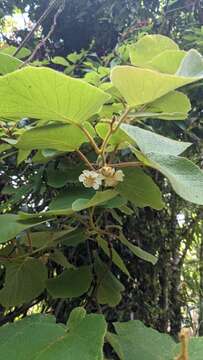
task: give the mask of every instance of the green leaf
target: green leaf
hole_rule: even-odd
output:
[[[136,246],[126,239],[126,237],[121,233],[120,232],[119,239],[123,245],[127,246],[132,252],[135,255],[143,260],[144,260],[153,264],[154,265],[156,264],[157,260],[157,258],[151,254],[141,249],[140,247]]]
[[[4,74],[10,73],[16,70],[23,62],[20,60],[16,58],[6,54],[0,52],[0,74],[2,75],[6,75]]]
[[[188,77],[201,78],[203,75],[203,63],[202,56],[199,52],[194,49],[190,49],[192,50],[189,50],[183,59],[178,70],[177,69],[176,75],[184,77]]]
[[[118,192],[114,190],[106,190],[104,191],[97,191],[94,196],[90,199],[86,199],[82,198],[74,201],[72,205],[72,209],[75,211],[80,211],[87,208],[100,205],[112,199],[118,195]]]
[[[187,118],[188,114],[188,113],[191,109],[191,104],[189,98],[184,94],[177,91],[173,91],[171,92],[150,104],[146,112],[139,112],[137,116],[135,113],[135,116],[140,117],[154,118],[158,119],[169,120],[183,120]]]
[[[174,41],[167,37],[162,35],[148,35],[144,36],[138,41],[134,44],[130,46],[129,45],[129,49],[130,59],[132,64],[138,66],[145,67],[146,62],[147,63],[155,57],[166,50],[178,50],[178,46]]]
[[[117,335],[113,333],[109,332],[107,332],[106,337],[107,342],[110,344],[118,356],[120,360],[123,360],[124,359],[124,355],[123,355],[121,346]]]
[[[88,238],[88,234],[83,230],[85,229],[77,229],[64,236],[60,239],[62,244],[66,246],[72,246],[74,247],[80,244],[85,242]]]
[[[58,249],[54,249],[54,251],[52,251],[49,257],[49,259],[60,265],[65,268],[69,269],[73,269],[75,267],[67,260],[66,256],[63,253],[63,252]]]
[[[27,160],[28,157],[30,153],[30,150],[25,150],[19,149],[17,157],[17,166],[19,166],[23,161]]]
[[[52,63],[59,65],[61,65],[65,67],[69,66],[70,65],[68,61],[64,58],[59,56],[54,57],[52,60],[51,58]]]
[[[17,260],[6,263],[6,274],[5,283],[3,288],[0,292],[0,304],[7,308],[14,306],[18,306],[30,301],[39,295],[44,290],[47,277],[47,270],[44,264],[40,260],[33,258],[27,258],[21,261]]]
[[[36,127],[30,130],[25,131],[20,137],[16,145],[14,145],[18,148],[26,150],[39,149],[55,149],[61,151],[74,151],[80,147],[84,143],[89,141],[81,129],[73,125],[51,124],[53,125],[49,125],[40,127]],[[86,128],[93,137],[94,135],[94,130],[90,124],[85,124]]]
[[[111,80],[113,84],[120,92],[130,107],[134,107],[150,103],[156,100],[174,90],[183,86],[194,82],[199,80],[203,75],[200,77],[186,77],[175,75],[165,74],[155,71],[147,69],[138,68],[130,66],[115,66],[111,72]]]
[[[140,169],[128,169],[124,171],[125,176],[123,182],[119,183],[116,188],[122,196],[126,197],[130,201],[134,203],[139,207],[144,207],[149,206],[155,209],[159,210],[164,207],[164,203],[162,199],[162,195],[160,190],[154,182],[151,177],[146,174]]]
[[[89,201],[94,193],[94,191],[88,189],[77,187],[76,188],[68,190],[69,191],[62,191],[57,197],[53,199],[49,205],[49,209],[50,209],[47,213],[47,214],[52,215],[68,215],[73,214],[74,210],[73,210],[72,206],[81,196],[83,199],[87,199],[87,201]]]
[[[121,124],[121,128],[131,139],[135,141],[135,142],[144,154],[151,152],[155,152],[159,153],[164,154],[178,155],[185,151],[190,145],[191,147],[191,143],[186,142],[176,141],[171,139],[147,130],[145,130],[136,126],[125,124]]]
[[[69,269],[64,271],[63,273],[56,277],[47,281],[47,289],[54,299],[55,298],[69,298],[78,297],[87,292],[90,287],[92,280],[92,274],[90,266],[82,266],[82,267],[75,269]]]
[[[0,230],[1,228],[0,237],[0,243],[4,243],[12,239],[17,235],[23,231],[30,228],[38,225],[46,221],[45,219],[39,219],[39,218],[26,221],[24,220],[25,221],[20,220],[18,215],[8,214],[4,214],[6,215],[0,215]]]
[[[82,123],[98,112],[105,101],[109,100],[109,95],[98,89],[86,83],[81,80],[72,78],[54,70],[46,68],[27,67],[0,78],[0,95],[1,99],[0,110],[0,116],[9,119],[17,119],[25,117],[46,120],[65,121],[71,123]]]
[[[86,310],[82,307],[78,307],[76,308],[75,308],[71,311],[67,324],[68,329],[71,330],[72,330],[78,326],[81,321],[85,318],[86,314]]]
[[[12,56],[13,56],[17,49],[15,46],[8,46],[6,45],[5,47],[1,48],[0,53],[6,54]],[[21,49],[20,50],[16,56],[18,59],[22,59],[29,56],[31,53],[32,52],[28,49],[24,47]]]
[[[145,67],[153,69],[162,72],[162,73],[175,74],[178,69],[180,65],[182,60],[186,54],[186,52],[182,50],[167,50],[163,52],[154,57],[147,63]]]
[[[109,257],[111,257],[111,253],[112,251],[112,260],[117,267],[124,273],[129,277],[130,277],[130,275],[123,260],[122,259],[115,249],[114,250],[113,245],[111,251],[110,251],[107,241],[101,238],[102,237],[97,237],[97,241],[99,246],[101,247],[105,254]]]
[[[162,174],[168,178],[175,192],[184,199],[191,202],[199,205],[203,205],[203,171],[199,169],[199,167],[194,164],[189,160],[184,158],[171,155],[154,153],[150,153],[146,154],[148,158],[151,162],[151,166],[159,170]]]
[[[121,360],[172,360],[178,358],[181,351],[181,346],[174,341],[169,335],[161,333],[151,328],[147,327],[141,322],[137,320],[126,322],[120,323],[118,322],[113,324],[118,335],[107,333],[107,339],[116,352],[120,357]],[[202,358],[203,344],[203,337],[195,338],[194,337],[189,340],[189,360],[199,360]]]
[[[133,145],[133,141],[131,141],[131,138],[119,128],[118,128],[116,132],[112,134],[110,138],[109,139],[108,144],[109,144],[118,149],[127,147],[126,143],[132,143]],[[100,137],[101,139],[105,139],[110,127],[110,124],[101,122],[97,124],[95,128],[97,133]]]
[[[200,360],[202,358],[203,348],[203,337],[192,337],[194,338],[190,338],[189,343],[189,359],[192,360]],[[178,347],[176,344],[176,348]],[[178,350],[177,348],[177,352],[178,354]]]
[[[58,189],[65,186],[65,185],[68,181],[67,177],[67,173],[59,170],[59,169],[52,167],[53,168],[49,168],[46,170],[47,180],[47,184],[52,187]]]
[[[103,350],[104,338],[106,331],[106,323],[102,315],[95,314],[91,314],[85,316],[76,326],[70,327],[68,331],[66,327],[60,324],[55,324],[55,318],[49,315],[37,315],[29,316],[22,320],[17,321],[14,323],[0,327],[0,350],[1,356],[5,359],[16,360],[16,353],[19,360],[54,360],[58,359],[63,360],[103,360]]]
[[[141,322],[137,320],[135,320],[122,323],[114,323],[115,328],[118,335],[116,339],[120,346],[120,351],[122,352],[123,356],[122,360],[173,360],[176,354],[175,351],[175,347],[176,345],[172,338],[168,335],[159,333],[157,331],[147,327]]]
[[[107,304],[111,307],[118,305],[121,300],[121,292],[123,292],[125,288],[124,287],[122,283],[112,274],[108,268],[105,263],[102,262],[99,258],[100,257],[96,257],[95,262],[95,270],[97,278],[98,285],[96,290],[96,294],[97,300],[100,304]]]

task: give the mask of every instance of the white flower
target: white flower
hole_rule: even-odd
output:
[[[118,183],[123,181],[124,175],[123,171],[121,170],[116,171],[114,168],[108,167],[103,167],[101,170],[101,172],[105,179],[105,186],[111,186],[113,187],[117,185]]]
[[[79,181],[82,182],[85,187],[90,188],[92,187],[93,188],[97,191],[102,183],[102,181],[104,178],[103,176],[95,171],[84,170],[80,176],[79,177]]]

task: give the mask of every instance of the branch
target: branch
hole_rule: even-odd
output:
[[[59,1],[57,0],[53,0],[48,6],[45,10],[44,12],[33,27],[32,29],[25,38],[16,50],[13,56],[16,56],[23,47],[32,37],[34,33],[39,27],[44,20],[48,15],[52,9],[56,4]]]
[[[64,10],[65,4],[65,0],[63,0],[56,13],[54,16],[53,23],[51,27],[49,32],[48,33],[45,37],[45,38],[40,41],[36,47],[33,52],[30,56],[23,64],[21,67],[23,67],[27,65],[27,64],[33,60],[36,54],[41,47],[45,45],[46,42],[50,37],[54,31],[57,24],[57,20],[59,16],[62,12]]]

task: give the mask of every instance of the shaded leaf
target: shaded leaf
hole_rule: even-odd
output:
[[[63,273],[56,277],[47,281],[47,289],[54,299],[55,298],[69,298],[78,297],[87,292],[90,287],[92,280],[92,275],[91,268],[88,266],[82,266],[82,267],[74,269],[69,269],[64,271]]]
[[[158,210],[162,209],[164,207],[164,203],[162,199],[162,194],[158,186],[154,182],[150,176],[149,176],[140,169],[128,169],[124,171],[125,176],[123,182],[119,183],[116,188],[122,196],[126,197],[130,201],[136,204],[137,206],[142,207],[150,206],[151,207]]]
[[[16,360],[16,353],[20,360],[54,360],[58,359],[63,360],[103,360],[103,350],[104,338],[106,331],[106,323],[102,315],[95,314],[91,314],[85,316],[76,326],[72,327],[67,332],[67,328],[63,325],[55,323],[55,318],[49,315],[39,315],[29,316],[12,324],[0,328],[0,352],[4,359]]]
[[[102,237],[97,237],[97,240],[98,244],[102,249],[107,256],[111,258],[111,251],[112,253],[112,260],[117,267],[124,273],[129,277],[130,277],[130,275],[123,260],[117,252],[113,247],[113,244],[110,252],[110,250],[107,241],[101,238]]]
[[[23,220],[25,221],[20,220],[18,215],[8,214],[4,214],[6,215],[0,215],[0,230],[1,228],[0,237],[0,243],[4,243],[9,240],[10,240],[23,231],[27,229],[38,225],[46,221],[45,219],[39,219],[39,216],[37,219]]]
[[[147,252],[140,248],[141,247],[136,246],[126,239],[126,237],[121,233],[120,232],[119,239],[123,245],[127,246],[133,254],[142,259],[155,265],[157,261],[157,258],[153,255]]]
[[[7,308],[14,306],[18,306],[30,301],[39,295],[43,291],[45,287],[45,283],[47,279],[47,270],[44,264],[40,260],[33,258],[27,258],[21,261],[17,260],[11,262],[7,262],[6,267],[6,274],[5,283],[3,288],[0,292],[0,304]]]
[[[117,196],[117,191],[113,190],[107,190],[103,191],[97,191],[94,196],[90,199],[86,199],[82,198],[74,201],[72,205],[72,209],[75,211],[80,211],[87,208],[95,206],[97,206],[106,202],[109,200],[110,200]]]
[[[97,282],[98,286],[96,290],[96,294],[97,300],[100,304],[107,304],[111,307],[113,307],[117,305],[121,300],[121,292],[125,289],[123,285],[113,274],[108,268],[105,263],[102,262],[99,258],[100,257],[96,257],[95,262],[95,270],[97,278]]]

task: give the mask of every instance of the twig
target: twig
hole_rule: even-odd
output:
[[[87,165],[91,170],[95,171],[95,170],[94,166],[90,163],[86,156],[79,150],[77,150],[77,152],[80,157]]]
[[[31,55],[30,56],[23,64],[21,67],[23,67],[27,65],[27,64],[33,60],[39,49],[43,46],[45,46],[46,42],[50,37],[54,31],[57,24],[57,20],[59,16],[62,12],[64,10],[65,4],[65,0],[63,0],[56,13],[54,16],[53,23],[48,33],[38,44]]]
[[[146,165],[142,163],[137,161],[138,162],[126,162],[114,163],[110,163],[106,164],[110,167],[117,168],[137,167],[142,167],[146,166]],[[99,165],[94,163],[94,164],[91,165],[96,166],[98,167]]]
[[[53,0],[45,10],[44,12],[33,27],[32,29],[25,38],[16,50],[13,56],[16,56],[26,43],[30,40],[34,33],[36,31],[43,21],[48,15],[54,6],[58,1],[59,0]]]

